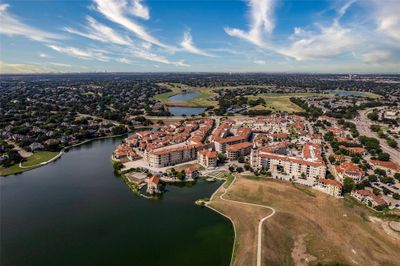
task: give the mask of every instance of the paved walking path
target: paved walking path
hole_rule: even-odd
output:
[[[264,208],[272,210],[272,213],[262,218],[259,222],[258,226],[257,247],[257,266],[261,266],[262,252],[262,226],[264,222],[275,214],[275,209],[269,206],[265,205],[251,203],[238,201],[229,199],[225,199],[224,196],[228,191],[236,180],[236,176],[234,176],[234,180],[231,183],[227,189],[222,186],[226,183],[224,182],[221,186],[221,187],[214,192],[209,201],[210,202],[212,202],[212,200],[218,191],[223,187],[224,191],[219,197],[222,201],[227,201],[236,203],[244,205],[255,206]],[[206,206],[221,214],[231,220],[232,223],[234,228],[235,235],[235,239],[234,243],[236,240],[236,229],[234,224],[231,218],[217,210],[212,207],[207,203]],[[233,254],[234,250],[233,249],[232,256],[232,260],[233,258]],[[233,261],[231,261],[231,264],[233,264]]]

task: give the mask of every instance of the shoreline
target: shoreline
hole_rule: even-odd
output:
[[[32,170],[48,164],[60,158],[67,151],[72,148],[88,143],[92,141],[103,139],[119,137],[130,133],[128,131],[127,133],[109,136],[97,137],[98,138],[88,139],[83,141],[69,146],[67,146],[61,149],[58,154],[49,160],[35,165],[31,166],[24,167],[22,164],[22,161],[18,163],[18,167],[19,167],[21,171],[6,175],[0,175],[5,177],[8,176],[15,175]]]

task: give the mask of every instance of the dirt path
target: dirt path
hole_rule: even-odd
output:
[[[275,213],[275,209],[269,206],[240,201],[230,199],[223,197],[228,193],[229,189],[233,186],[236,181],[236,175],[234,179],[226,190],[223,185],[211,196],[210,201],[211,205],[216,197],[223,202],[234,203],[234,205],[242,205],[238,208],[246,213],[250,210],[243,209],[242,206],[247,206],[254,207],[249,211],[254,213],[253,208],[259,209],[256,215],[258,216],[262,215],[258,222],[257,237],[257,248],[256,265],[261,266],[262,252],[262,230],[263,224],[268,218],[272,217]],[[237,241],[237,237],[238,233],[236,228],[235,223],[237,223],[236,219],[232,219],[230,215],[217,210],[209,204],[207,204],[207,208],[208,207],[222,214],[230,219],[234,227],[235,233],[235,242]],[[259,213],[260,208],[265,209],[272,211],[267,216],[263,213]],[[247,265],[249,265],[248,260],[243,260],[242,262]],[[251,255],[251,249],[246,251],[250,257]],[[232,264],[234,263],[233,259],[235,255],[233,255],[231,263]],[[237,252],[234,247],[233,253]],[[242,264],[241,262],[236,264]]]
[[[17,150],[21,157],[26,158],[30,157],[33,153],[27,151],[13,142],[7,142],[12,145],[13,145],[15,150]]]

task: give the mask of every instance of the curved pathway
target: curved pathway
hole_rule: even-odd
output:
[[[225,199],[224,196],[228,191],[236,180],[236,176],[234,176],[234,178],[230,185],[226,188],[224,188],[224,192],[218,197],[223,201],[225,201],[232,202],[244,205],[255,206],[264,208],[269,209],[273,212],[272,213],[262,218],[259,222],[258,226],[257,247],[257,266],[261,266],[262,246],[262,226],[264,222],[264,221],[273,216],[276,212],[274,208],[266,205],[262,205],[258,204],[239,201],[229,199]],[[210,206],[209,207],[209,203],[207,203],[206,206],[216,211],[221,214],[230,219],[233,225],[235,233],[235,239],[234,244],[236,240],[236,229],[234,224],[231,218]],[[218,190],[214,192],[209,201],[210,202],[211,202],[216,193],[217,193],[222,186],[222,189],[225,182],[224,182]],[[233,255],[234,249],[232,253],[232,258],[233,259]],[[233,262],[233,260],[231,260],[231,265]]]
[[[53,161],[54,161],[60,157],[64,154],[64,150],[61,150],[58,154],[49,160],[44,162],[42,162],[38,164],[30,166],[23,166],[22,164],[22,160],[19,164],[19,167],[23,169],[34,168],[45,165]]]

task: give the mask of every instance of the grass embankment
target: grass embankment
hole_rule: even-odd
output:
[[[368,217],[380,215],[352,201],[337,199],[333,197],[306,187],[299,190],[300,185],[293,186],[289,183],[271,180],[267,181],[239,177],[225,197],[235,200],[267,205],[276,209],[276,214],[265,222],[263,227],[262,260],[264,265],[314,265],[320,262],[326,263],[335,261],[351,265],[397,265],[400,258],[400,240],[386,233],[382,224],[370,221]],[[230,202],[219,202],[217,196],[211,205],[231,217],[235,224],[237,230],[238,246],[235,265],[254,265],[256,253],[256,232],[255,228],[260,218],[257,214],[243,208],[239,208]],[[304,192],[309,189],[313,195]]]
[[[22,166],[28,168],[23,168],[19,167],[19,164],[15,164],[9,167],[0,167],[0,176],[4,176],[21,173],[35,168],[41,166],[42,163],[50,160],[59,154],[59,152],[39,151],[34,153],[29,157],[22,163]]]

